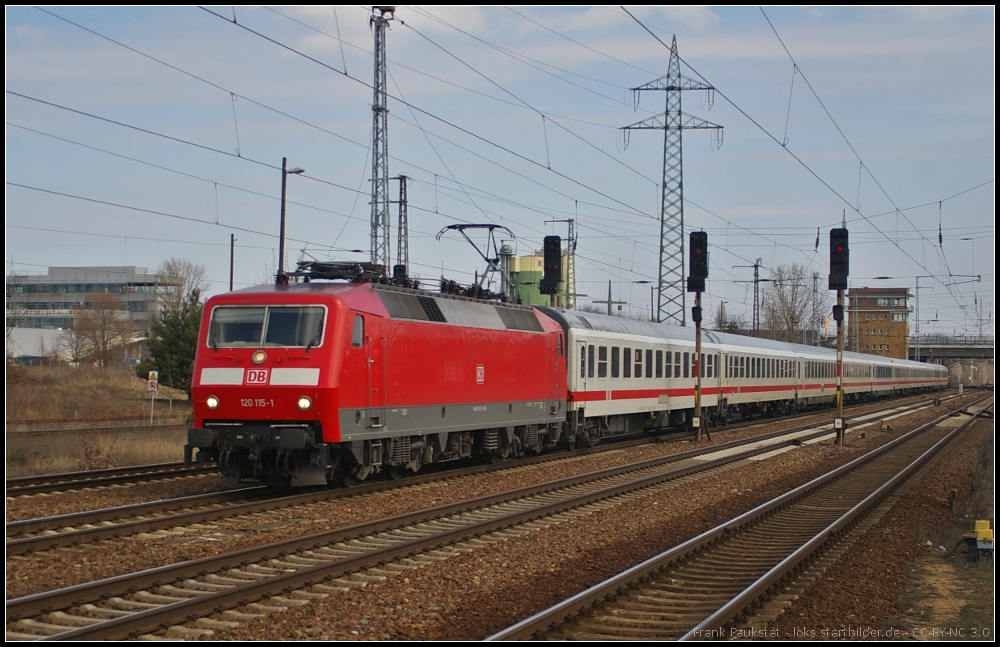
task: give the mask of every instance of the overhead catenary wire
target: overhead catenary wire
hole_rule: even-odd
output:
[[[936,279],[947,289],[948,287],[945,281],[933,274],[929,268],[902,247],[876,225],[869,218],[823,178],[788,147],[782,145],[778,139],[723,92],[717,89],[717,93],[770,139],[777,144],[803,168],[849,208],[863,218],[866,223],[882,235],[886,240],[894,245],[901,253]],[[625,8],[620,8],[665,48],[670,49],[667,45],[643,23]],[[711,83],[687,62],[681,59],[684,64],[700,79],[706,83]],[[955,296],[955,302],[962,307],[968,307],[967,304],[961,304]]]

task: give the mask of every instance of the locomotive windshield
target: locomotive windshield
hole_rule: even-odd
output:
[[[227,307],[217,307],[213,312],[208,341],[210,347],[258,347],[262,346],[301,347],[311,347],[319,345],[323,333],[324,308],[320,306],[271,306],[265,307],[253,306]]]

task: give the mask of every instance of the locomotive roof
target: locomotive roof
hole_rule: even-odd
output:
[[[352,283],[342,282],[312,281],[287,285],[268,284],[250,287],[213,298],[232,296],[231,301],[235,304],[265,304],[272,299],[286,303],[304,295],[320,299],[324,296],[336,297],[348,303],[350,307],[377,313],[390,318],[443,323],[460,326],[500,330],[515,330],[533,332],[544,332],[546,328],[534,309],[528,306],[490,301],[396,286],[362,282]]]

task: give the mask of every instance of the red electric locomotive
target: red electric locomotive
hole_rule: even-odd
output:
[[[503,457],[526,450],[540,451],[558,442],[565,419],[566,375],[564,330],[554,321],[534,309],[371,283],[307,283],[260,286],[212,297],[204,309],[192,383],[195,427],[189,430],[185,459],[216,460],[228,483],[251,477],[273,484],[310,485],[359,480],[384,470],[394,476],[430,463],[469,457]]]

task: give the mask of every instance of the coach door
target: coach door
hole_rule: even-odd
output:
[[[385,426],[385,409],[386,405],[385,396],[387,384],[387,346],[382,318],[368,314],[365,318],[365,345],[367,356],[367,418],[369,428],[381,428]]]

